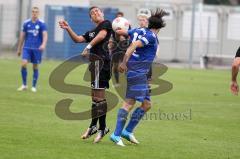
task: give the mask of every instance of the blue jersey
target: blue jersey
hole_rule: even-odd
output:
[[[43,31],[45,31],[47,30],[46,26],[44,22],[40,20],[37,20],[37,21],[33,23],[31,19],[29,19],[24,22],[22,30],[25,34],[25,38],[24,47],[22,48],[29,49],[38,49],[42,43],[43,39]]]
[[[144,74],[148,72],[151,65],[156,55],[157,50],[158,46],[158,42],[157,35],[148,29],[144,29],[145,32],[146,33],[141,36],[134,35],[137,36],[138,38],[136,39],[142,41],[143,47],[139,48],[138,47],[134,53],[133,53],[128,62],[128,72],[142,73]]]
[[[144,35],[146,34],[146,28],[137,28],[129,30],[128,29],[128,34],[130,38],[130,43],[131,43],[138,40]]]

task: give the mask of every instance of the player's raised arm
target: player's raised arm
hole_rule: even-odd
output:
[[[25,32],[21,31],[23,32],[20,33],[18,46],[17,51],[17,55],[20,56],[21,54],[24,41],[25,37]]]
[[[75,33],[71,28],[69,24],[68,25],[67,21],[63,20],[61,21],[59,21],[59,25],[61,28],[66,30],[74,42],[78,43],[82,43],[86,41],[84,37],[80,35],[80,36]]]
[[[143,41],[138,40],[134,42],[130,45],[125,54],[122,62],[119,67],[119,71],[122,73],[127,70],[127,63],[129,59],[136,49],[144,46],[142,42]]]

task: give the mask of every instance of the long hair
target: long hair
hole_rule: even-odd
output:
[[[166,26],[166,24],[164,20],[163,19],[164,15],[165,16],[170,14],[168,13],[163,10],[159,8],[158,7],[154,13],[152,10],[151,15],[151,17],[149,19],[149,23],[148,28],[151,29],[160,29]]]

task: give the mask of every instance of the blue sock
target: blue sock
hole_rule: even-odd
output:
[[[133,132],[133,130],[137,125],[142,118],[144,116],[145,112],[142,108],[138,107],[139,108],[136,108],[132,114],[131,118],[126,128],[127,131],[131,133]]]
[[[27,68],[26,67],[22,67],[21,70],[22,81],[23,85],[25,85],[26,87],[27,83]]]
[[[32,87],[36,87],[37,82],[39,74],[39,73],[38,69],[34,69],[33,72],[33,76]]]
[[[128,113],[125,109],[120,108],[118,112],[116,127],[114,134],[114,135],[119,136],[121,135],[123,129],[127,119]]]

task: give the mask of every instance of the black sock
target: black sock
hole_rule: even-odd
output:
[[[97,104],[94,100],[92,103],[92,114],[91,115],[92,119],[91,123],[89,127],[91,128],[92,126],[96,126],[97,124],[98,119],[97,115],[98,117],[97,113],[98,115],[97,110]]]
[[[106,100],[105,100],[98,102],[98,104],[99,110],[98,108],[99,112],[99,116],[100,114],[99,119],[99,130],[105,130],[106,126],[106,118],[107,108],[107,104]]]

